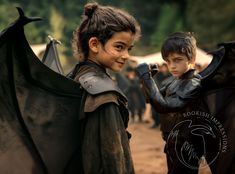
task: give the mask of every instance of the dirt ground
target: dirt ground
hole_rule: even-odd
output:
[[[166,160],[165,155],[163,152],[164,143],[162,139],[161,138],[161,134],[159,130],[159,128],[154,129],[150,129],[150,124],[142,123],[131,123],[128,130],[132,133],[132,137],[130,143],[136,174],[166,174],[167,172]]]
[[[161,133],[159,128],[150,128],[152,121],[150,117],[148,116],[144,116],[146,117],[144,123],[132,122],[130,122],[128,129],[128,131],[132,133],[132,137],[130,143],[133,159],[136,174],[166,174],[167,172],[167,167],[165,154],[163,153],[164,143],[161,137]],[[208,167],[206,168],[200,169],[199,174],[211,174],[211,173]]]

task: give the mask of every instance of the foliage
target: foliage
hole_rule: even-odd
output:
[[[180,9],[178,6],[178,4],[164,4],[161,9],[161,12],[159,16],[158,24],[151,38],[151,45],[155,48],[153,49],[159,51],[161,47],[162,42],[163,42],[167,35],[175,31],[181,31],[182,29],[182,16],[180,16]]]
[[[98,3],[106,5],[112,5],[126,10],[136,17],[141,26],[142,32],[142,36],[133,54],[138,55],[142,55],[159,50],[164,39],[169,33],[179,30],[184,31],[193,31],[195,34],[198,40],[199,47],[209,50],[215,47],[217,43],[234,39],[235,33],[235,23],[234,21],[235,13],[234,9],[235,5],[235,1],[231,0],[206,0],[208,1],[200,0],[145,0],[127,0],[123,1],[115,0],[97,0]],[[71,42],[73,32],[79,23],[83,10],[84,4],[86,4],[88,0],[72,0],[68,1],[64,0],[29,0],[0,0],[0,22],[0,31],[8,25],[18,17],[17,11],[13,8],[16,6],[21,6],[24,10],[27,16],[39,16],[43,18],[43,21],[30,24],[26,26],[26,35],[31,44],[47,43],[47,35],[51,35],[62,42],[62,52],[65,57],[72,57]]]
[[[235,38],[235,20],[234,22],[235,14],[234,8],[235,6],[235,1],[231,0],[206,0],[208,1],[200,0],[189,0],[187,8],[187,24],[195,33],[197,37],[199,43],[201,47],[205,49],[210,50],[215,47],[217,43],[225,41],[234,40]]]

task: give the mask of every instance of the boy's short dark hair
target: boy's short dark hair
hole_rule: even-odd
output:
[[[192,58],[192,57],[196,56],[196,40],[192,34],[193,33],[187,32],[177,32],[170,34],[165,40],[162,46],[161,51],[162,57],[165,61],[169,55],[169,54],[174,53],[182,54],[185,55],[190,61]]]

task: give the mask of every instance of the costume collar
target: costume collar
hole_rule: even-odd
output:
[[[100,70],[105,73],[107,73],[105,68],[104,67],[89,59],[86,60],[86,61],[79,63],[80,66],[84,65],[88,65],[99,69]]]
[[[179,79],[185,79],[192,78],[195,74],[195,69],[191,69],[189,70],[179,77]]]

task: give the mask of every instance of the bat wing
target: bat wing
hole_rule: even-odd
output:
[[[221,123],[223,127],[221,129],[223,134],[221,138],[222,138],[223,142],[221,142],[221,145],[227,144],[225,146],[227,147],[226,152],[220,153],[220,155],[216,161],[213,170],[221,174],[226,173],[235,173],[235,140],[234,136],[235,130],[235,77],[235,41],[231,42],[226,42],[218,45],[221,47],[217,50],[211,52],[213,59],[210,65],[201,73],[202,79],[202,91],[203,101],[205,101],[205,109],[209,114],[217,119]]]
[[[231,87],[235,87],[235,41],[231,42],[227,42],[219,44],[220,48],[214,51],[209,52],[213,55],[213,57],[212,61],[209,65],[205,70],[200,73],[202,77],[202,84],[204,88],[204,89],[211,90],[220,88]]]
[[[49,40],[50,40],[46,47],[46,50],[42,60],[42,62],[46,65],[51,69],[58,73],[62,74],[63,75],[64,73],[60,62],[59,55],[57,50],[57,46],[55,45],[60,44],[60,41],[59,41],[55,39],[50,36],[48,36]]]
[[[0,33],[0,112],[0,129],[1,133],[0,138],[0,173],[22,174],[43,173],[49,173],[53,174],[66,173],[71,170],[75,171],[73,163],[79,153],[79,145],[80,131],[79,120],[81,95],[79,85],[73,81],[51,70],[37,58],[31,49],[24,35],[24,25],[32,21],[40,20],[37,18],[26,18],[22,10],[18,8],[20,16],[18,20],[6,29]],[[75,166],[79,166],[78,160]]]

